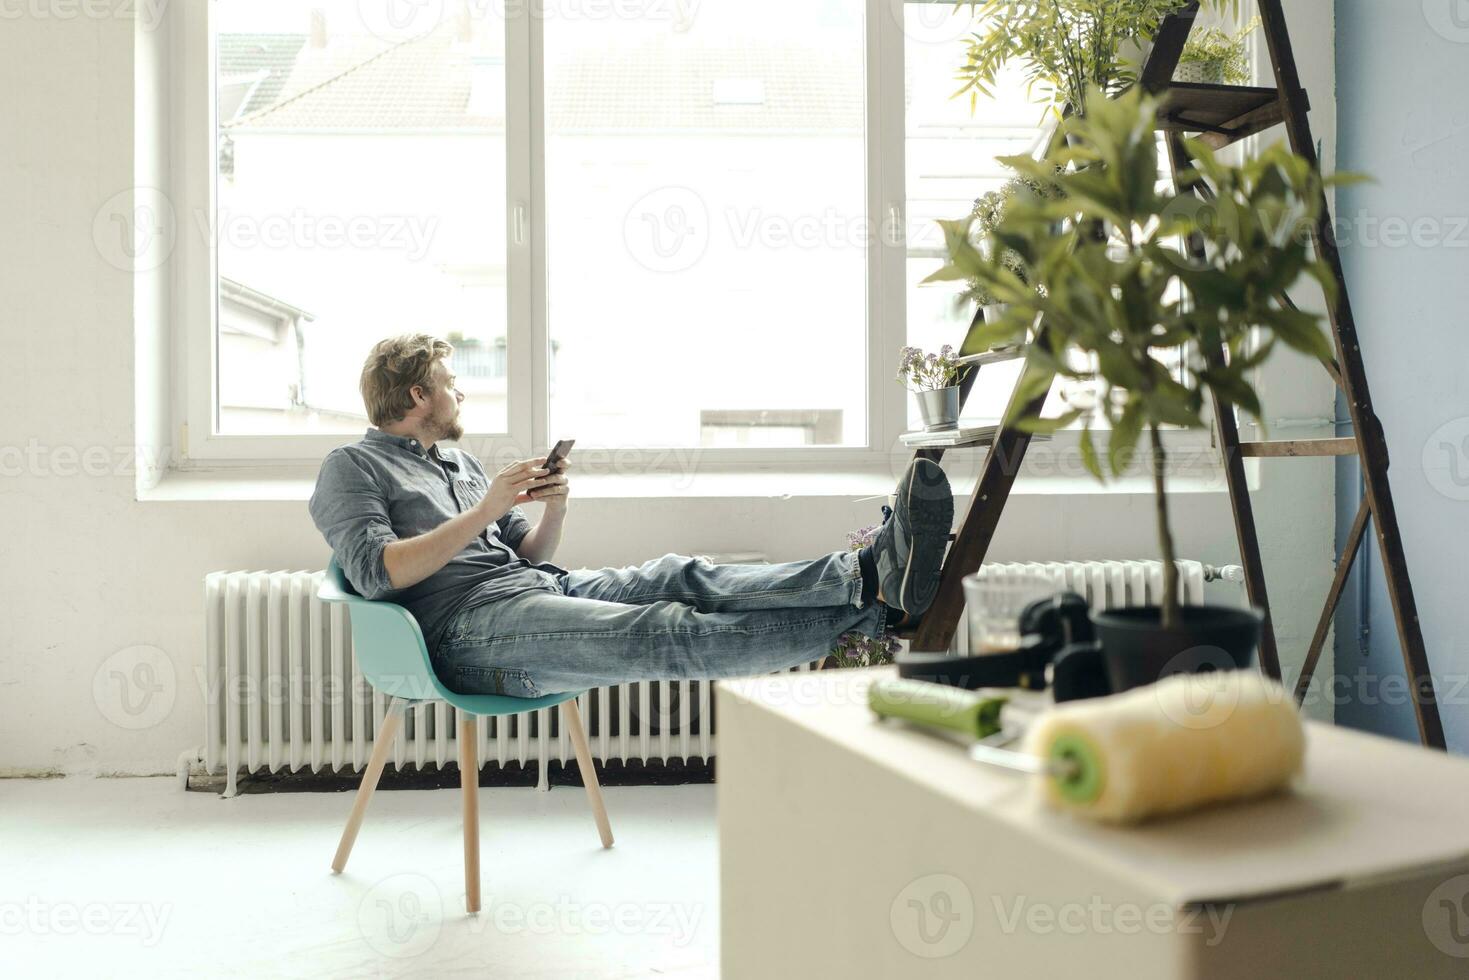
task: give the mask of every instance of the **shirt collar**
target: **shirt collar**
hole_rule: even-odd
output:
[[[434,460],[457,470],[459,465],[441,452],[437,443],[429,450],[425,450],[419,441],[411,437],[388,433],[376,428],[370,428],[365,432],[364,440],[394,446],[412,453],[422,458]]]

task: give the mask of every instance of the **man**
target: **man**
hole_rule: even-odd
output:
[[[948,479],[936,462],[916,458],[899,484],[897,502],[868,548],[775,565],[715,565],[704,559],[668,554],[636,566],[567,570],[550,562],[561,538],[569,497],[568,462],[549,473],[544,457],[513,462],[489,478],[474,456],[442,444],[463,437],[448,343],[421,333],[383,340],[368,355],[359,384],[372,427],[361,441],[334,449],[324,460],[309,509],[353,587],[365,597],[401,603],[418,619],[440,678],[454,691],[528,697],[639,680],[757,675],[815,660],[827,653],[841,634],[855,629],[876,639],[891,626],[911,624],[933,600],[953,515]],[[519,505],[534,500],[546,505],[540,521],[532,526]]]

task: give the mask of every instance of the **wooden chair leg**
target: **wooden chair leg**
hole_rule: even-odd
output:
[[[481,905],[480,882],[478,786],[479,770],[477,748],[477,730],[475,716],[460,711],[458,728],[459,760],[463,801],[464,843],[464,865],[467,909],[470,914],[479,912]]]
[[[402,722],[406,702],[395,698],[389,706],[381,729],[376,733],[374,749],[356,795],[353,807],[332,864],[333,871],[340,874],[344,869],[363,820],[368,805],[377,786]]]
[[[590,751],[577,702],[574,698],[560,703],[562,722],[570,733],[579,768],[598,829],[603,848],[610,848],[614,842]]]

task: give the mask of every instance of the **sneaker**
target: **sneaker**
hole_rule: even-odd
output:
[[[954,514],[952,493],[945,473],[937,463],[922,457],[914,459],[898,485],[895,509],[889,515],[885,506],[885,519],[871,544],[885,604],[916,617],[928,608],[936,593]]]

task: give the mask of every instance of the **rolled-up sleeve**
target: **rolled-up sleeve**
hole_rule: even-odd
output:
[[[497,521],[501,538],[512,550],[518,550],[521,543],[533,527],[519,505],[515,505]]]
[[[327,541],[349,581],[360,594],[369,599],[380,599],[394,593],[384,562],[383,552],[387,544],[398,539],[390,523],[385,492],[371,472],[344,447],[330,453],[323,462],[309,506],[314,523]]]

